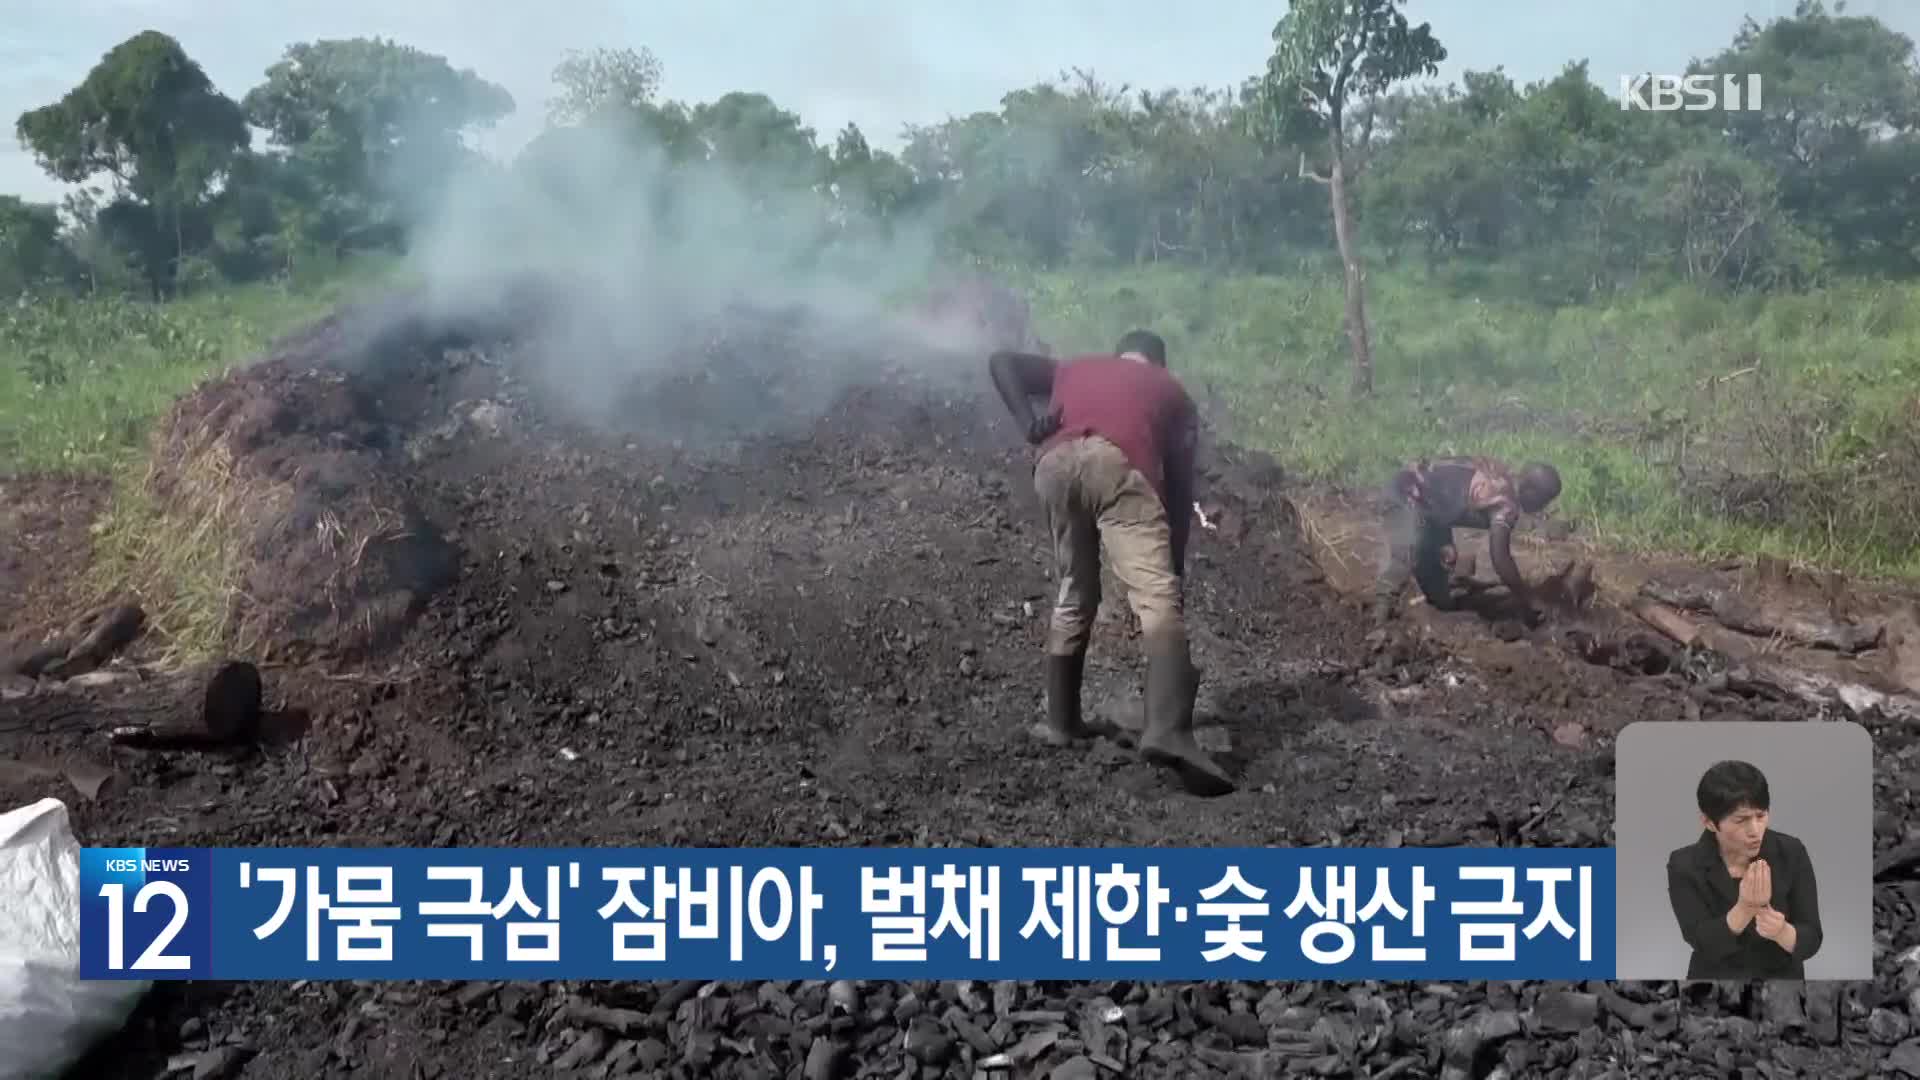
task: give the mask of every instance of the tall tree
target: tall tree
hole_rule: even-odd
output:
[[[1874,18],[1846,15],[1844,2],[1830,10],[1817,0],[1799,0],[1793,15],[1763,25],[1747,20],[1728,49],[1695,70],[1762,78],[1762,109],[1693,116],[1697,124],[1711,122],[1727,130],[1737,147],[1779,176],[1783,205],[1831,242],[1839,259],[1853,269],[1907,274],[1920,269],[1920,191],[1912,179],[1920,173],[1920,71],[1913,40]]]
[[[652,103],[659,89],[663,71],[660,60],[649,50],[599,48],[589,51],[569,50],[552,72],[552,80],[561,91],[548,100],[547,121],[556,127],[577,124],[606,109],[637,110]]]
[[[915,187],[913,173],[893,155],[884,150],[874,150],[857,124],[849,123],[838,134],[831,157],[831,178],[835,197],[849,217],[878,225],[887,223],[912,202]]]
[[[828,177],[829,154],[816,143],[816,132],[797,114],[781,107],[764,94],[734,91],[711,102],[697,105],[692,111],[693,127],[709,161],[754,181],[801,188],[822,184]]]
[[[464,138],[470,128],[489,126],[515,108],[510,93],[468,69],[456,69],[443,57],[379,38],[358,38],[293,44],[243,100],[247,115],[296,166],[329,206],[321,218],[358,221],[362,227],[389,236],[410,222],[469,154]]]
[[[1275,43],[1265,80],[1270,119],[1289,132],[1317,131],[1327,144],[1326,172],[1310,171],[1303,153],[1300,173],[1328,186],[1338,248],[1345,268],[1346,325],[1353,356],[1352,390],[1357,397],[1370,394],[1373,387],[1371,346],[1364,299],[1365,281],[1355,238],[1348,192],[1350,153],[1363,149],[1372,129],[1365,122],[1351,143],[1348,125],[1358,109],[1387,91],[1394,84],[1421,74],[1434,75],[1447,54],[1425,22],[1414,28],[1398,9],[1406,0],[1289,0],[1289,12],[1278,21],[1271,35]]]
[[[204,72],[169,35],[145,30],[107,51],[82,83],[57,102],[25,113],[17,121],[16,134],[47,172],[66,183],[82,183],[104,172],[111,177],[117,194],[137,205],[115,215],[129,227],[153,231],[135,246],[154,296],[163,294],[186,250],[187,221],[251,140],[243,113],[232,100],[215,90]]]

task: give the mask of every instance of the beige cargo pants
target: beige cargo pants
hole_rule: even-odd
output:
[[[1095,435],[1062,442],[1040,457],[1034,472],[1035,489],[1048,514],[1059,586],[1046,645],[1051,656],[1072,655],[1086,651],[1101,599],[1101,547],[1147,636],[1183,626],[1181,583],[1173,571],[1169,523],[1163,502],[1144,475],[1132,466],[1116,445]]]

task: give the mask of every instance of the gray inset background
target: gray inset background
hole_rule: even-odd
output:
[[[1854,722],[1636,722],[1623,729],[1616,745],[1617,952],[1616,977],[1622,980],[1684,980],[1691,950],[1681,935],[1668,900],[1666,862],[1672,850],[1696,841],[1702,829],[1695,791],[1702,773],[1716,761],[1745,759],[1766,774],[1772,801],[1769,826],[1802,840],[1814,864],[1824,942],[1819,952],[1805,963],[1807,979],[1872,979],[1872,744],[1870,735]]]

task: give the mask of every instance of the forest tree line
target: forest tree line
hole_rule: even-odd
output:
[[[217,89],[179,41],[150,30],[118,44],[66,96],[20,115],[16,135],[50,176],[81,187],[57,206],[0,195],[0,296],[54,289],[164,296],[283,273],[313,255],[403,249],[451,176],[472,168],[537,174],[581,130],[651,148],[677,169],[720,168],[739,183],[799,199],[817,218],[819,244],[928,221],[951,252],[1035,267],[1159,263],[1281,273],[1348,248],[1350,271],[1363,259],[1408,263],[1555,303],[1583,301],[1644,283],[1684,280],[1739,289],[1795,288],[1836,276],[1906,277],[1920,272],[1920,73],[1912,41],[1878,21],[1807,0],[1789,17],[1747,26],[1695,71],[1762,76],[1761,112],[1625,112],[1606,74],[1572,61],[1553,79],[1521,86],[1501,71],[1471,72],[1442,89],[1419,83],[1445,56],[1441,29],[1408,26],[1394,1],[1296,0],[1275,30],[1273,63],[1229,89],[1138,89],[1082,72],[1007,93],[999,108],[910,127],[897,154],[875,147],[855,125],[825,136],[767,95],[741,90],[704,103],[662,97],[663,62],[644,48],[572,52],[555,69],[544,131],[509,161],[489,160],[471,149],[471,136],[524,105],[483,75],[402,43],[367,38],[296,43],[238,100]]]

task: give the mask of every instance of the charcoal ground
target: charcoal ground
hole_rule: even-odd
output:
[[[759,330],[708,342],[693,374],[633,379],[598,417],[558,405],[554,363],[512,346],[396,348],[346,364],[322,335],[232,377],[237,394],[299,396],[322,377],[354,385],[353,448],[460,554],[458,578],[426,597],[401,639],[265,670],[271,696],[311,715],[304,739],[228,753],[109,752],[93,734],[0,731],[0,754],[109,760],[117,775],[90,801],[55,780],[0,780],[5,805],[51,794],[67,799],[83,842],[132,845],[1604,845],[1612,839],[1611,743],[1623,724],[1693,718],[1805,720],[1804,714],[1585,664],[1527,641],[1483,653],[1445,649],[1411,629],[1381,641],[1306,554],[1281,468],[1224,444],[1209,453],[1208,496],[1230,521],[1196,537],[1189,595],[1204,738],[1238,779],[1236,794],[1198,801],[1114,739],[1057,751],[1030,735],[1042,712],[1041,646],[1051,585],[1027,452],[992,398],[978,359],[872,365],[823,394],[799,344]],[[1920,940],[1910,845],[1914,733],[1867,717],[1877,747],[1876,981],[1790,985],[871,983],[834,1002],[826,984],[161,984],[79,1076],[376,1076],[969,1077],[1003,1053],[1017,1076],[1920,1076],[1920,963],[1901,960]],[[1111,581],[1087,682],[1091,711],[1124,713],[1140,683],[1139,639]],[[723,439],[685,421],[726,408]],[[736,438],[760,416],[784,419],[776,434]],[[318,414],[290,408],[288,431]]]

